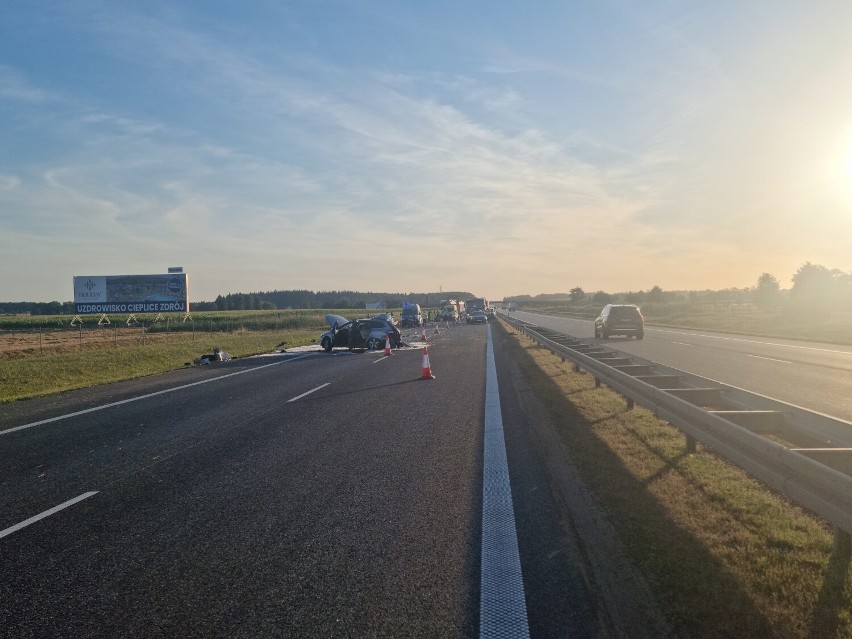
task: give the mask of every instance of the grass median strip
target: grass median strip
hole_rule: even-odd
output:
[[[832,557],[833,533],[825,523],[771,492],[737,468],[701,446],[695,454],[687,454],[683,434],[641,407],[628,411],[623,397],[605,387],[596,388],[593,376],[574,372],[569,364],[506,326],[506,330],[514,335],[516,353],[523,372],[552,417],[582,477],[614,523],[635,565],[644,573],[678,635],[697,637],[852,637],[852,570]]]

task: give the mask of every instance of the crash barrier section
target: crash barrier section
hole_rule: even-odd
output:
[[[693,451],[697,440],[773,489],[826,520],[834,527],[834,557],[848,563],[852,557],[852,423],[837,419],[632,356],[596,344],[504,316],[506,322],[558,356],[573,363],[576,371],[584,370],[594,376],[597,384],[604,383],[625,397],[629,408],[636,402],[686,434],[687,448]]]

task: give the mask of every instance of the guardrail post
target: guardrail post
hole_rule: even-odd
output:
[[[572,369],[574,373],[578,373],[580,372],[580,368],[578,364],[574,363]]]
[[[595,388],[600,388],[601,386],[601,380],[597,377],[595,377]]]
[[[687,454],[692,454],[696,453],[697,447],[697,443],[695,438],[691,435],[686,434],[686,450]]]
[[[634,401],[633,399],[628,397],[627,400],[627,410],[629,411],[634,409],[635,405]]]
[[[839,527],[835,526],[834,531],[834,555],[837,560],[847,565],[852,561],[852,537],[850,533]]]

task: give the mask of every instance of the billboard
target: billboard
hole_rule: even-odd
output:
[[[183,273],[166,274],[107,276],[73,276],[75,312],[79,314],[134,313],[189,312],[187,274]]]

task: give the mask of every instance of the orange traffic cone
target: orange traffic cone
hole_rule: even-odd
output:
[[[435,379],[435,376],[432,374],[429,361],[428,347],[423,347],[422,373],[420,379]]]
[[[428,339],[427,335],[426,334],[426,329],[424,325],[422,328],[420,337],[422,341],[427,341]]]
[[[389,335],[387,335],[386,338],[386,342],[384,354],[386,356],[391,356],[392,354]]]

